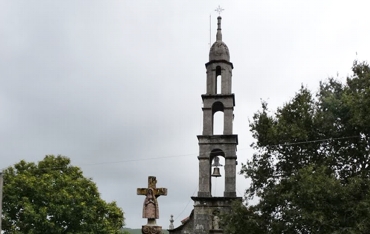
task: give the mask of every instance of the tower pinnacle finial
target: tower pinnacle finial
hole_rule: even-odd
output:
[[[220,15],[221,15],[221,13],[224,9],[220,7],[220,5],[215,9],[216,13],[217,11],[219,15],[217,19],[218,19],[218,26],[217,30],[216,39],[218,41],[222,41],[221,25],[221,19],[222,19]]]
[[[169,228],[170,230],[174,229],[174,224],[173,223],[174,221],[172,213],[171,215]]]
[[[217,20],[218,20],[217,26],[218,25],[217,29],[216,40],[218,41],[222,41],[222,37],[221,26],[221,18],[222,20],[221,16],[218,16]]]

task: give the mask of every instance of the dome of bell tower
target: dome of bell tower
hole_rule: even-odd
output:
[[[216,41],[212,46],[209,53],[209,61],[218,60],[224,60],[228,62],[230,62],[230,57],[229,50],[227,46],[222,40],[221,24],[221,20],[222,18],[220,16],[216,19],[218,19],[218,25],[216,37]]]

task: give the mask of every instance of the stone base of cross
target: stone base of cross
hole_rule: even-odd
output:
[[[162,232],[162,228],[161,226],[157,226],[143,225],[142,228],[142,234],[161,234]]]

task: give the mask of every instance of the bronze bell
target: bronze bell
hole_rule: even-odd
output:
[[[217,157],[214,157],[213,161],[214,163],[211,165],[217,167],[219,166],[223,166],[219,163],[219,159],[220,160],[218,156],[216,156]]]
[[[221,177],[220,170],[218,167],[215,167],[211,176],[214,177]]]

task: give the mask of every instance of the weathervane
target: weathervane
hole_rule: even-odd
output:
[[[220,5],[215,9],[216,13],[217,11],[219,15],[219,17],[221,13],[224,9],[220,7]]]

